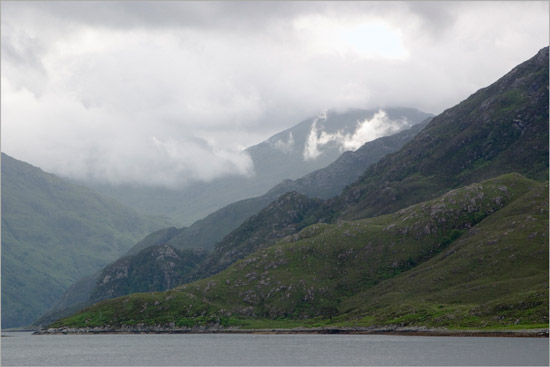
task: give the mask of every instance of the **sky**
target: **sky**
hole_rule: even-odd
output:
[[[79,1],[1,1],[1,150],[9,155],[65,177],[111,183],[179,187],[191,182],[213,180],[229,174],[249,174],[254,167],[245,149],[323,111],[401,106],[438,114],[490,84],[549,44],[549,3],[545,1],[491,2],[379,2],[369,1],[277,2],[107,1],[93,2]]]

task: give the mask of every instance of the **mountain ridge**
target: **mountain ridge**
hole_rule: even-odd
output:
[[[154,246],[167,245],[175,251],[191,248],[202,248],[211,249],[227,235],[238,227],[248,218],[259,213],[263,208],[283,194],[290,191],[299,191],[303,194],[314,196],[329,197],[340,192],[342,188],[360,175],[363,170],[389,152],[395,151],[420,131],[428,123],[429,117],[426,121],[419,123],[408,129],[390,136],[382,137],[366,143],[359,150],[346,152],[334,162],[322,169],[313,172],[297,180],[286,180],[259,197],[242,200],[222,208],[190,226],[179,229],[174,227],[165,228],[150,234],[131,248],[125,256],[129,257],[136,256],[147,248]],[[69,307],[73,310],[72,305],[78,304],[82,307],[93,302],[85,296],[95,294],[94,300],[98,300],[110,297],[114,294],[118,296],[129,293],[118,286],[118,291],[110,290],[105,284],[95,286],[85,283],[85,289],[71,287],[62,299],[72,299],[73,303],[67,302],[62,300],[40,319],[35,323],[39,324],[54,321],[55,315],[66,315],[64,309]],[[207,273],[198,268],[191,274],[178,274],[170,273],[165,276],[176,279],[194,280],[212,273],[212,268]],[[110,265],[95,275],[97,283],[109,273]],[[144,285],[140,291],[157,290]],[[219,268],[210,258],[207,263]],[[98,288],[103,288],[106,294],[101,294]],[[183,270],[178,267],[174,270]],[[128,259],[123,261],[132,261]]]

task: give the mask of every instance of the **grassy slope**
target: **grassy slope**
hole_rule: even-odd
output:
[[[448,193],[433,201],[412,206],[390,215],[356,221],[314,225],[276,245],[256,252],[216,275],[167,292],[136,294],[102,302],[54,325],[84,326],[133,324],[141,322],[152,325],[173,323],[178,326],[189,326],[208,322],[253,327],[285,327],[301,325],[366,325],[390,323],[457,326],[447,321],[461,308],[467,314],[482,302],[501,302],[502,307],[493,309],[488,315],[469,318],[468,326],[485,327],[495,315],[504,317],[501,321],[508,324],[512,322],[503,310],[510,305],[496,293],[485,292],[485,299],[476,298],[480,292],[465,292],[459,289],[464,280],[457,275],[464,261],[461,250],[472,236],[494,236],[503,217],[509,218],[511,214],[533,211],[530,215],[539,221],[525,221],[517,226],[518,236],[529,237],[533,232],[536,251],[515,251],[513,261],[503,261],[512,255],[511,250],[501,249],[502,264],[483,260],[474,265],[480,286],[493,287],[506,294],[512,300],[527,299],[521,312],[534,315],[520,320],[519,324],[548,322],[538,311],[548,309],[547,303],[535,304],[548,296],[533,293],[525,297],[521,293],[529,290],[521,280],[530,275],[540,280],[548,278],[547,253],[547,213],[540,212],[540,205],[548,204],[547,187],[515,174],[510,174]],[[464,297],[448,304],[442,303],[439,297],[424,279],[445,276],[457,282],[457,293]],[[421,311],[422,319],[400,320],[410,314],[416,300],[425,300],[435,296],[434,301],[423,301],[425,307],[442,304],[437,317]],[[411,306],[395,295],[393,289],[408,289],[407,280],[417,285]],[[427,265],[444,256],[450,264],[441,265],[442,275],[434,275]],[[509,279],[509,285],[519,285],[501,290],[500,279]],[[518,240],[504,243],[504,248],[518,246]],[[454,289],[442,283],[442,289]],[[380,294],[378,299],[371,294]]]
[[[53,175],[44,172],[37,168],[2,154],[2,327],[27,325],[59,299],[65,289],[78,278],[95,271],[122,254],[138,239],[153,229],[166,225],[165,221],[141,217],[132,211],[83,187],[71,184]]]
[[[514,324],[520,325],[543,323],[548,326],[548,183],[537,186],[522,197],[472,228],[448,249],[412,270],[347,299],[343,307],[347,319],[367,313],[371,316],[369,323],[421,324],[459,327],[500,326]]]

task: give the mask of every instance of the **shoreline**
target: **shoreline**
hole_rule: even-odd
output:
[[[359,328],[303,328],[281,329],[249,329],[227,328],[166,328],[153,326],[151,327],[131,327],[127,326],[119,328],[102,327],[86,328],[62,328],[39,330],[34,332],[33,335],[74,335],[97,334],[255,334],[259,335],[292,334],[312,334],[381,335],[420,336],[432,336],[473,337],[528,337],[549,338],[549,329],[501,330],[450,330],[442,328],[436,328],[432,329],[423,327],[383,327],[375,328],[371,327]]]

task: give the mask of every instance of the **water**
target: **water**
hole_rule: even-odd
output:
[[[126,365],[138,366],[187,365],[242,365],[272,365],[316,365],[320,366],[357,365],[548,365],[549,357],[548,338],[440,337],[373,335],[294,335],[210,334],[74,335],[48,335],[34,336],[29,333],[2,333],[9,336],[1,338],[2,366],[17,365],[59,366],[74,365],[94,366],[99,365],[119,366]]]

